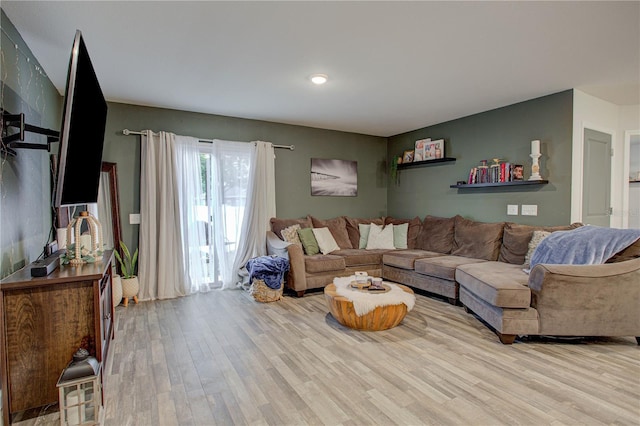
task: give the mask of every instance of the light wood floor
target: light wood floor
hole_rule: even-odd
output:
[[[559,343],[552,340],[518,341],[512,346],[502,345],[494,334],[476,318],[443,301],[418,295],[416,305],[400,326],[383,332],[360,332],[342,327],[329,315],[321,292],[267,304],[256,303],[248,294],[238,291],[218,291],[174,300],[143,303],[116,308],[116,334],[106,372],[106,425],[275,425],[448,424],[481,425],[601,424],[640,425],[640,350],[633,338],[610,338]]]

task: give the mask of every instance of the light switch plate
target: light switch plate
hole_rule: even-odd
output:
[[[521,214],[525,216],[537,216],[537,205],[522,205],[521,208]]]
[[[136,224],[140,224],[141,220],[140,214],[130,214],[129,217],[129,223],[133,225]]]
[[[507,215],[518,215],[518,205],[507,205]]]

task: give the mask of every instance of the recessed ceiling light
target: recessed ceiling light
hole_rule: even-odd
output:
[[[321,85],[327,82],[328,78],[328,76],[324,74],[314,74],[310,76],[310,80],[315,84],[317,85]]]

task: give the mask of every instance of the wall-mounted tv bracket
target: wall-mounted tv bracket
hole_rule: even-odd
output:
[[[49,151],[50,144],[59,140],[60,132],[25,123],[25,118],[24,113],[16,114],[11,114],[1,108],[2,117],[2,142],[0,145],[0,153],[14,156],[18,155],[15,149],[36,149]],[[47,135],[47,144],[37,143],[24,143],[25,132]],[[9,128],[13,128],[18,129],[18,132],[10,135],[8,133]]]

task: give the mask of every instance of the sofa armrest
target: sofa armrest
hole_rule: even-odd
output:
[[[530,272],[529,283],[529,287],[534,291],[538,292],[542,291],[545,281],[548,282],[552,276],[567,283],[586,283],[592,281],[596,281],[601,284],[605,284],[609,281],[615,281],[621,277],[635,272],[640,274],[640,258],[638,259],[616,263],[592,265],[541,264],[536,265]]]
[[[289,244],[287,248],[289,260],[288,287],[297,292],[304,292],[307,288],[306,273],[303,248],[297,244]]]
[[[291,243],[284,241],[277,237],[275,233],[271,231],[267,231],[266,236],[267,254],[285,258],[289,259],[287,247],[292,244]]]
[[[266,235],[267,247],[267,254],[274,255],[289,259],[289,270],[287,276],[287,286],[297,292],[303,292],[307,289],[306,278],[306,273],[304,259],[304,253],[302,248],[299,244],[294,244],[281,240],[273,231],[267,231]]]
[[[640,269],[640,258],[618,263],[594,265],[554,265],[546,264],[536,265],[531,272],[528,284],[532,293],[532,308],[537,310],[539,317],[539,334],[565,336],[640,336]]]

